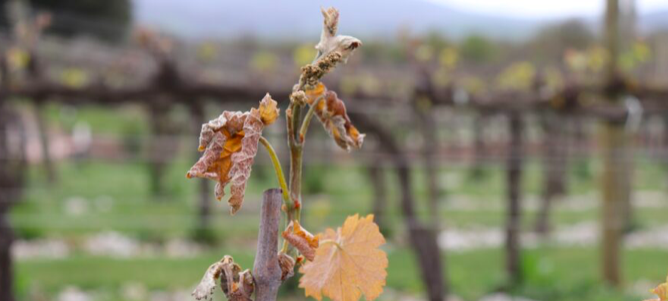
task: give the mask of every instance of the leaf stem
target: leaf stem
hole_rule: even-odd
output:
[[[325,245],[331,244],[336,246],[339,250],[343,250],[342,246],[336,241],[334,240],[329,239],[325,240],[321,240],[319,244],[320,246]]]
[[[324,95],[321,95],[316,99],[310,107],[305,116],[299,132],[299,140],[302,144],[304,142],[305,136],[316,109],[320,102],[324,99]]]
[[[259,142],[260,141],[267,151],[270,157],[274,167],[279,184],[282,190],[283,200],[287,207],[290,201],[288,187],[284,175],[281,165],[280,161],[274,149],[268,140],[264,137],[260,136]]]

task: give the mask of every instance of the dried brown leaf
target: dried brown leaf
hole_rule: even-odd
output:
[[[324,20],[323,29],[319,43],[315,47],[318,51],[317,60],[325,57],[332,53],[336,52],[341,55],[341,60],[343,63],[347,62],[348,57],[352,54],[355,49],[362,45],[360,40],[351,36],[340,35],[336,35],[338,26],[339,14],[338,10],[332,7],[331,7],[326,10],[322,9]]]
[[[226,295],[229,301],[252,301],[251,296],[254,290],[254,280],[251,273],[248,269],[238,274],[238,281],[233,283],[228,289],[228,293]]]
[[[319,239],[306,230],[301,227],[298,221],[295,220],[290,222],[290,223],[282,235],[286,241],[287,241],[297,249],[305,258],[309,260],[313,260],[315,256],[315,251],[319,244]]]
[[[336,35],[338,26],[339,14],[337,9],[331,7],[327,9],[321,9],[324,19],[322,32],[320,42],[314,47],[319,51],[313,63],[303,66],[301,70],[300,82],[299,88],[310,86],[315,86],[321,78],[336,66],[340,62],[346,63],[349,57],[362,43],[359,39],[350,36]]]
[[[279,266],[280,266],[282,273],[281,280],[284,281],[294,275],[294,271],[295,261],[291,256],[285,253],[281,252],[278,255]]]
[[[218,281],[220,280],[221,288],[230,301],[249,301],[254,289],[254,282],[252,276],[248,270],[241,272],[240,266],[236,264],[231,256],[226,255],[219,261],[211,265],[208,269],[201,281],[195,289],[192,294],[197,300],[207,300],[212,296]]]
[[[365,135],[360,133],[352,124],[347,114],[345,103],[340,99],[334,91],[329,91],[323,83],[318,83],[314,88],[306,90],[309,105],[316,105],[315,112],[321,122],[329,134],[340,147],[348,151],[352,148],[358,149],[362,146]],[[323,99],[316,104],[316,100],[322,97]]]
[[[279,113],[276,102],[267,94],[261,101],[258,109],[254,108],[249,112],[235,112],[225,111],[217,118],[203,125],[200,133],[199,150],[204,152],[201,158],[191,168],[186,175],[188,178],[197,177],[216,180],[215,195],[220,200],[224,195],[224,187],[231,182],[231,196],[228,202],[231,207],[231,214],[235,213],[240,209],[244,198],[246,183],[249,179],[254,158],[257,153],[258,142],[264,127],[274,122]]]

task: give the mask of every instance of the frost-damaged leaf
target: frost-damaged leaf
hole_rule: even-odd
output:
[[[226,255],[220,261],[215,263],[210,266],[199,284],[195,289],[192,294],[197,300],[207,300],[212,296],[218,280],[220,280],[222,290],[230,301],[251,301],[250,297],[254,290],[254,283],[253,278],[249,270],[241,271],[240,265],[236,264],[231,256]]]
[[[311,233],[301,227],[298,221],[295,220],[290,222],[290,223],[282,235],[286,241],[287,241],[297,249],[305,258],[312,261],[315,256],[315,251],[318,247],[319,243],[318,237],[314,237]]]
[[[312,64],[309,64],[302,67],[300,81],[300,88],[306,85],[312,86],[316,85],[320,78],[321,78],[332,69],[340,62],[346,63],[348,59],[356,49],[362,45],[362,42],[358,39],[350,36],[336,35],[338,25],[339,13],[337,9],[334,8],[322,9],[324,20],[323,29],[319,43],[314,47],[319,51]]]
[[[307,101],[309,105],[314,105],[317,99],[321,97],[324,98],[317,102],[315,110],[316,114],[326,130],[340,147],[348,151],[352,148],[359,149],[362,145],[365,135],[360,133],[352,124],[347,114],[344,102],[340,99],[334,91],[329,91],[322,83],[318,83],[313,89],[306,89]]]
[[[364,293],[366,300],[372,300],[378,297],[382,292],[387,274],[386,270],[388,263],[387,255],[378,247],[386,242],[377,225],[373,221],[373,214],[361,219],[356,215],[347,218],[343,226],[336,231],[329,229],[323,234],[318,235],[321,239],[320,247],[316,251],[315,261],[307,262],[299,271],[305,275],[300,279],[300,287],[305,289],[306,296],[312,296],[320,301],[323,295],[337,301],[357,301]]]
[[[281,280],[284,281],[294,275],[294,271],[295,261],[292,257],[286,254],[287,253],[280,252],[278,255],[279,266],[280,266],[282,273]]]
[[[197,177],[211,179],[218,182],[215,188],[216,199],[221,200],[224,195],[224,187],[231,182],[231,196],[228,202],[231,207],[231,214],[236,213],[242,205],[245,192],[246,183],[250,175],[252,164],[257,153],[258,142],[263,129],[275,121],[279,113],[276,103],[268,93],[260,102],[259,108],[252,108],[250,112],[237,112],[225,111],[217,118],[202,125],[199,141],[199,151],[204,151],[203,155],[191,168],[186,175],[188,178]]]
[[[336,35],[338,27],[339,11],[335,8],[331,7],[327,9],[321,9],[324,19],[323,29],[320,41],[315,47],[318,51],[317,59],[325,57],[331,53],[338,52],[341,56],[342,63],[346,63],[348,58],[356,48],[362,45],[360,40],[351,36],[340,35]]]
[[[666,281],[666,282],[659,285],[655,288],[649,291],[652,293],[655,294],[659,297],[658,298],[650,299],[644,301],[664,301],[668,300],[668,278],[667,276]]]
[[[252,301],[251,296],[254,290],[254,280],[252,275],[250,271],[247,269],[242,272],[238,274],[238,281],[234,282],[227,287],[228,294],[226,294],[229,301]]]

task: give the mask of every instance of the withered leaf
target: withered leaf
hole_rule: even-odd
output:
[[[315,251],[319,244],[319,239],[306,230],[302,228],[299,222],[295,220],[290,222],[290,223],[282,235],[286,241],[287,241],[296,248],[307,259],[312,261],[315,256]]]
[[[267,93],[260,103],[259,110],[261,120],[265,126],[272,124],[277,118],[279,114],[279,110],[277,107],[277,102],[273,100],[269,94]]]
[[[388,261],[386,253],[378,248],[386,242],[377,225],[373,221],[373,215],[362,218],[356,215],[347,218],[342,227],[335,230],[327,229],[325,233],[319,235],[321,243],[316,252],[315,259],[304,264],[299,271],[304,274],[300,281],[300,287],[305,289],[306,296],[313,296],[316,300],[321,300],[323,295],[337,301],[356,301],[364,294],[366,300],[374,300],[381,294],[386,281]]]
[[[299,87],[310,86],[314,86],[319,80],[339,63],[346,63],[351,54],[363,44],[360,40],[351,36],[336,35],[338,27],[339,13],[337,9],[332,7],[327,9],[321,9],[324,19],[323,28],[320,41],[315,47],[319,52],[313,62],[302,67]]]
[[[240,265],[236,264],[231,256],[226,255],[219,261],[211,265],[207,270],[201,281],[195,289],[192,294],[197,300],[206,300],[213,295],[218,280],[220,281],[222,290],[230,301],[249,301],[254,289],[254,282],[249,270],[241,271]]]
[[[318,51],[318,56],[316,60],[323,58],[334,52],[338,52],[341,56],[341,60],[345,63],[350,55],[352,54],[355,49],[362,45],[360,40],[351,36],[340,35],[336,35],[338,27],[339,12],[336,8],[330,7],[329,9],[321,9],[324,19],[323,29],[319,43],[315,47]]]
[[[340,99],[334,91],[329,91],[323,83],[319,83],[312,89],[305,90],[307,97],[307,102],[311,105],[316,105],[315,112],[325,129],[340,147],[348,151],[352,148],[359,149],[362,145],[365,135],[360,133],[352,124],[347,114],[345,103]],[[318,101],[319,97],[323,99]]]
[[[251,296],[254,290],[254,280],[252,275],[250,271],[247,269],[242,272],[238,274],[238,280],[235,279],[235,282],[228,286],[226,295],[229,301],[252,301]]]
[[[219,201],[224,195],[224,189],[227,184],[231,184],[231,196],[228,202],[231,207],[231,214],[237,213],[243,202],[246,184],[249,178],[254,158],[257,154],[258,142],[264,127],[274,122],[279,114],[276,103],[268,93],[261,101],[258,109],[254,108],[249,112],[235,112],[225,111],[217,118],[203,125],[200,133],[199,150],[204,152],[201,158],[191,168],[186,175],[188,178],[197,177],[216,180],[215,195]]]
[[[281,280],[284,281],[294,275],[294,271],[295,261],[291,256],[285,253],[281,252],[278,255],[278,257],[279,265],[282,271]]]

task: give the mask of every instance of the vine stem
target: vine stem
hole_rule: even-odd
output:
[[[290,200],[287,184],[284,175],[281,165],[277,155],[274,149],[268,140],[264,137],[260,136],[259,142],[260,141],[267,151],[270,157],[274,167],[282,192],[283,200],[287,207]]]
[[[299,123],[301,119],[301,112],[303,105],[304,104],[296,104],[293,106],[292,115],[292,128],[294,132],[288,133],[293,136],[293,138],[296,143],[294,144],[297,146],[301,146],[301,140],[297,139],[299,134],[300,133],[296,131],[301,127]]]
[[[302,115],[301,112],[303,105],[291,103],[290,108],[291,114],[287,115],[288,133],[289,136],[288,141],[290,153],[290,175],[289,184],[291,204],[287,209],[288,221],[296,220],[298,221],[300,217],[301,199],[302,160],[302,155],[303,145],[298,137],[299,133],[298,131],[301,127],[300,123]]]
[[[315,110],[319,104],[324,98],[323,94],[316,99],[310,107],[305,116],[299,132],[299,138],[301,143],[305,142],[304,141],[305,136],[311,121],[315,113]]]

